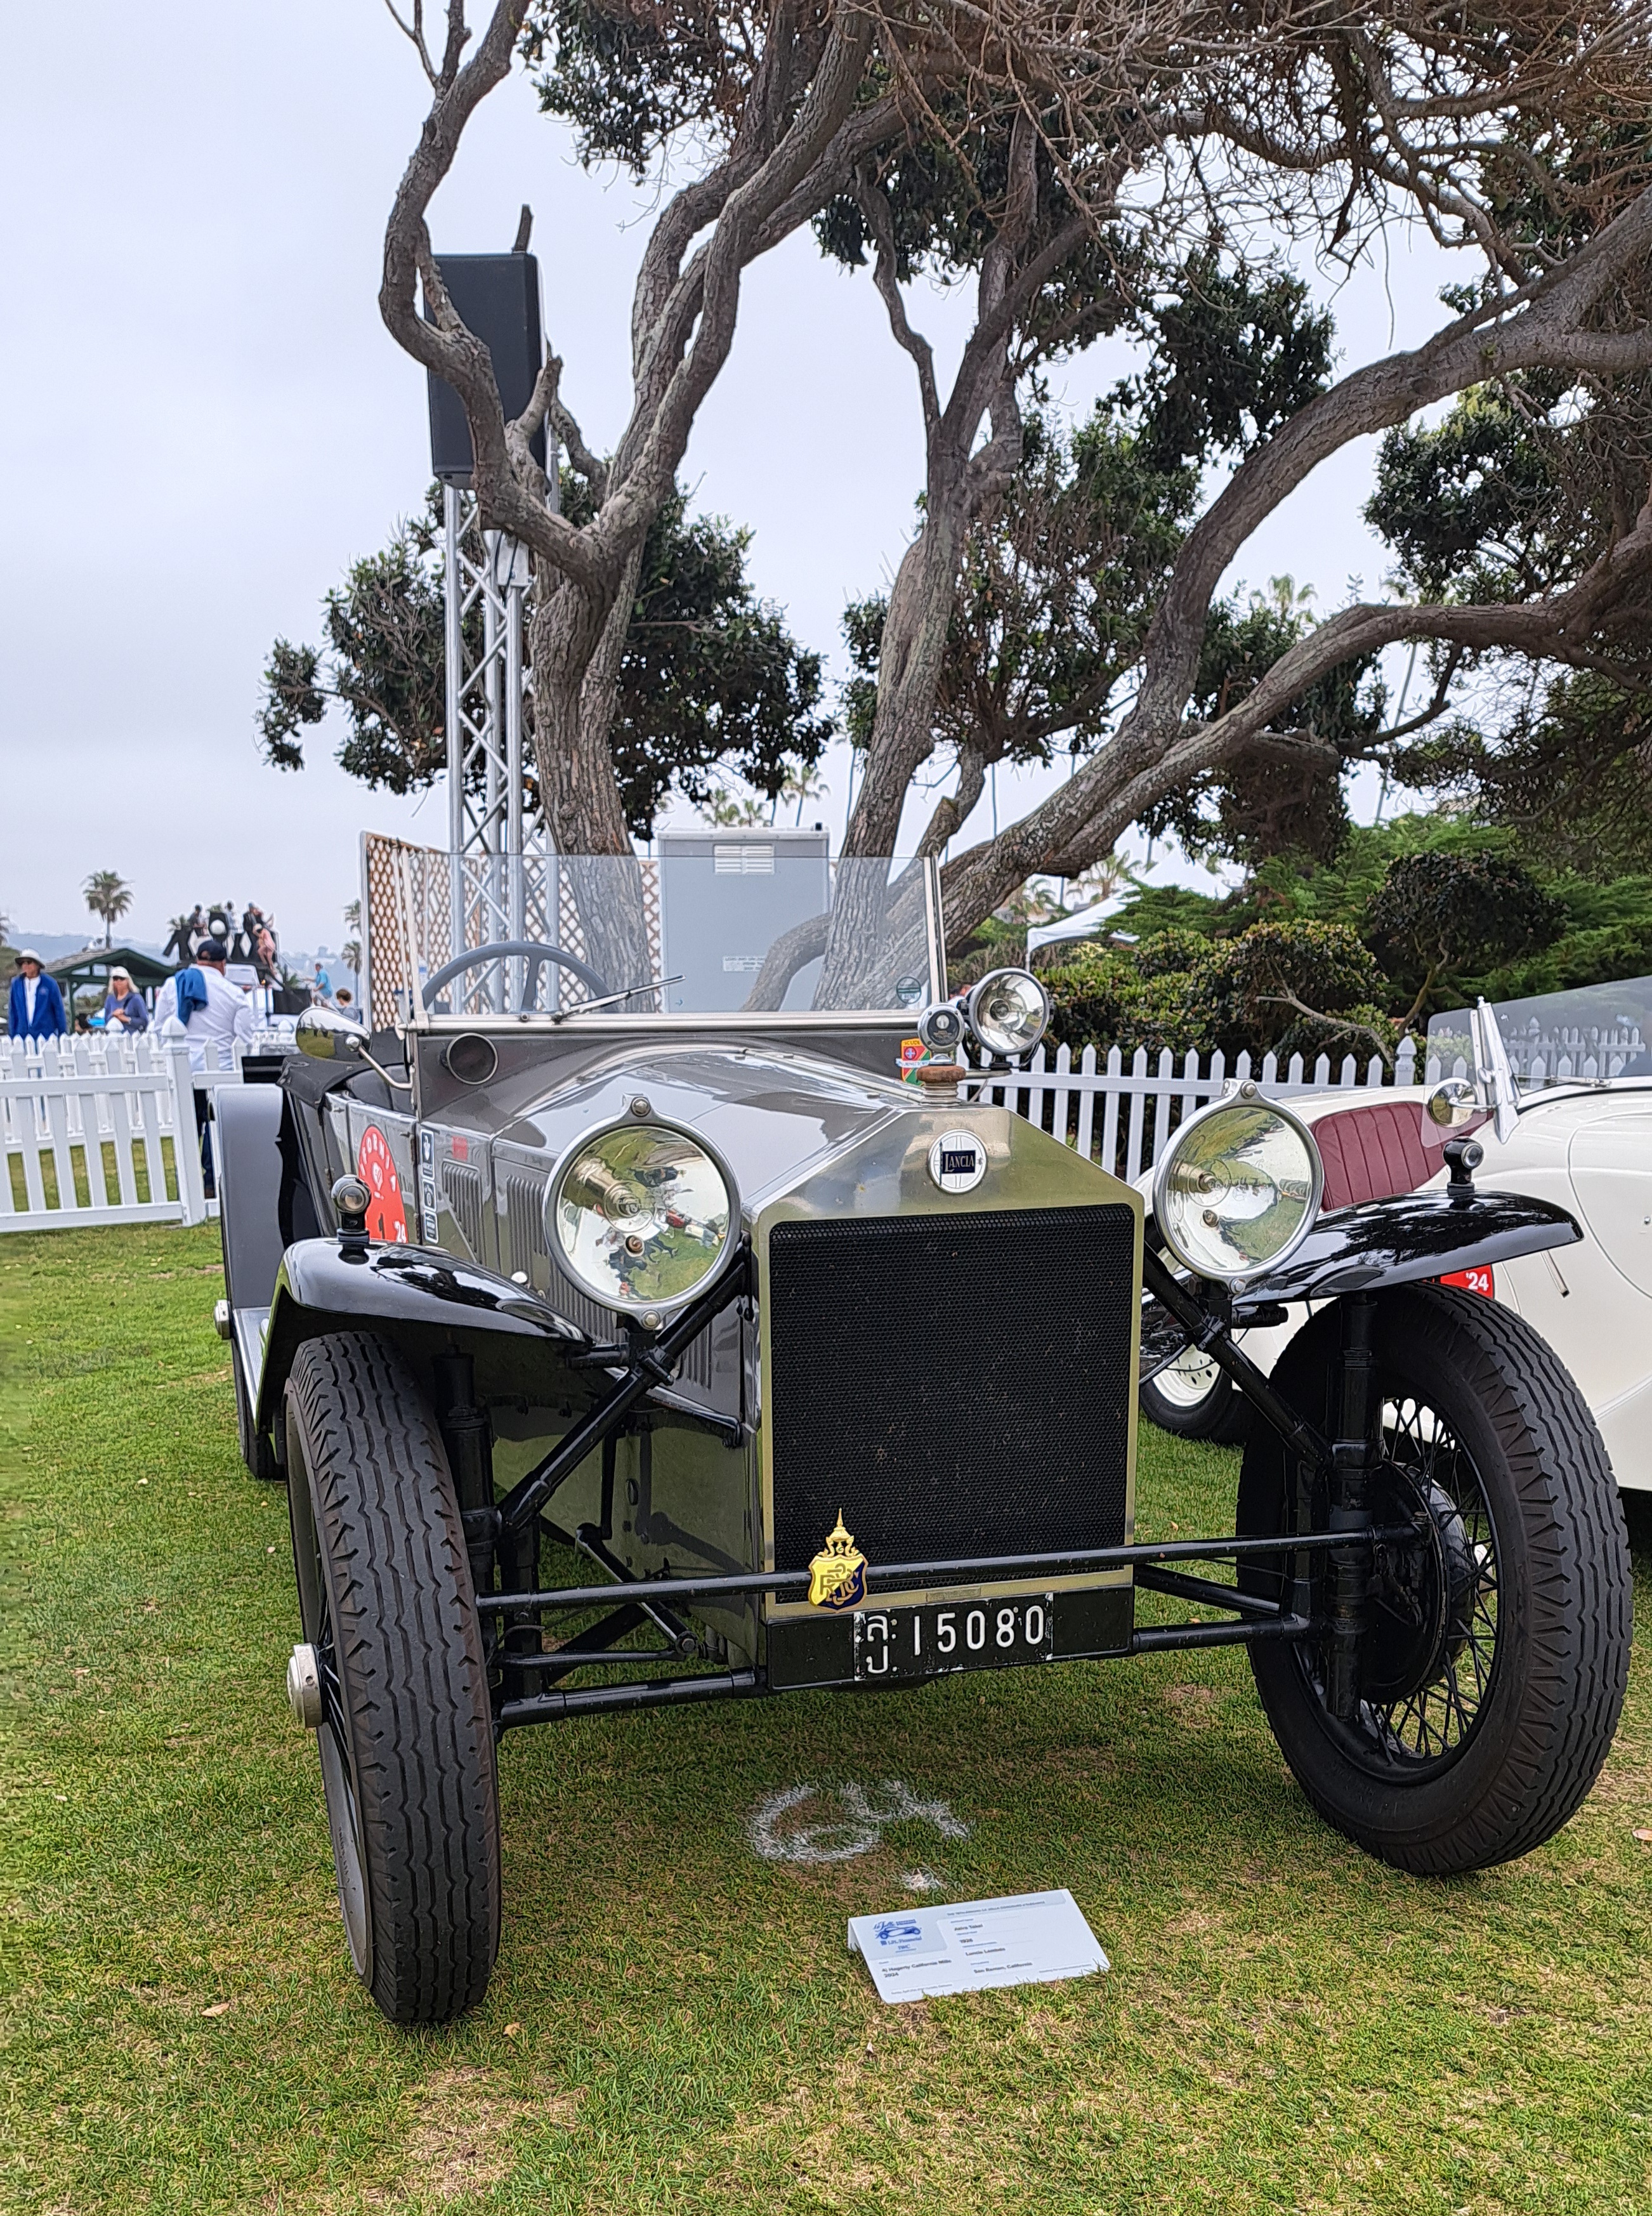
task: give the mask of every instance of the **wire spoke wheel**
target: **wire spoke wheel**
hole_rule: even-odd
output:
[[[1353,1724],[1341,1727],[1352,1755],[1378,1770],[1411,1773],[1450,1759],[1467,1743],[1484,1714],[1499,1656],[1499,1547],[1489,1502],[1474,1460],[1445,1415],[1414,1394],[1402,1393],[1384,1401],[1379,1448],[1382,1462],[1371,1487],[1373,1524],[1384,1536],[1374,1547],[1372,1584],[1372,1627],[1361,1658],[1359,1704]],[[1316,1698],[1324,1703],[1328,1650],[1322,1647],[1298,1648],[1298,1659]],[[1323,1499],[1315,1503],[1323,1529]]]
[[[1587,1795],[1612,1740],[1627,1680],[1630,1590],[1626,1533],[1609,1462],[1586,1404],[1550,1348],[1513,1313],[1475,1294],[1418,1284],[1381,1294],[1372,1321],[1382,1420],[1367,1493],[1373,1525],[1367,1626],[1356,1644],[1353,1712],[1332,1713],[1329,1635],[1252,1647],[1249,1658],[1265,1710],[1291,1770],[1322,1814],[1369,1851],[1408,1870],[1439,1874],[1482,1868],[1532,1850],[1566,1822]],[[1259,1423],[1245,1453],[1237,1516],[1242,1534],[1327,1530],[1328,1485]],[[1275,1366],[1273,1384],[1327,1438],[1335,1435],[1340,1388],[1341,1317],[1333,1304],[1305,1324]],[[1327,1559],[1320,1554],[1244,1568],[1245,1589],[1326,1618]]]

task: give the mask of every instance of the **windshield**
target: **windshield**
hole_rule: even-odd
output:
[[[930,859],[831,859],[825,832],[743,828],[662,834],[651,857],[457,856],[383,840],[368,841],[367,915],[370,987],[375,1020],[395,1020],[391,1002],[404,1007],[410,968],[431,1014],[531,1013],[570,1018],[597,1002],[625,1016],[915,1011],[942,993],[944,980],[938,872]],[[486,959],[485,948],[507,944],[529,951]]]
[[[1496,1022],[1519,1089],[1523,1094],[1552,1084],[1652,1076],[1652,978],[1643,977],[1493,1004]],[[1428,1027],[1428,1056],[1441,1075],[1476,1074],[1470,1012],[1462,1008],[1433,1018]]]

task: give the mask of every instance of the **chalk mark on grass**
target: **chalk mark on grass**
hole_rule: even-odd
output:
[[[945,1800],[922,1798],[902,1780],[883,1780],[880,1800],[875,1801],[864,1786],[852,1781],[833,1788],[802,1782],[764,1797],[748,1819],[748,1834],[755,1851],[761,1859],[804,1865],[816,1865],[855,1859],[880,1845],[885,1827],[905,1822],[927,1822],[946,1839],[967,1838],[971,1827],[956,1816]],[[817,1800],[837,1803],[842,1813],[789,1825],[785,1819]]]

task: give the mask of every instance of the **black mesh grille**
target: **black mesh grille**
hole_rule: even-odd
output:
[[[872,1562],[1115,1544],[1122,1540],[1126,1495],[1134,1285],[1132,1211],[1119,1205],[776,1225],[769,1238],[769,1307],[775,1564],[783,1570],[805,1567],[840,1511]]]

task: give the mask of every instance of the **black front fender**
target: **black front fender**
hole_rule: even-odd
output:
[[[1574,1218],[1558,1205],[1526,1196],[1491,1191],[1433,1190],[1373,1201],[1326,1215],[1281,1266],[1234,1289],[1234,1320],[1242,1326],[1250,1312],[1266,1303],[1320,1300],[1383,1286],[1422,1281],[1580,1241],[1583,1234]]]
[[[477,1357],[478,1388],[485,1392],[532,1392],[540,1399],[570,1389],[581,1402],[589,1395],[589,1382],[566,1369],[566,1357],[586,1345],[583,1334],[522,1287],[477,1265],[431,1249],[386,1244],[351,1254],[330,1238],[298,1241],[285,1250],[272,1299],[258,1387],[257,1420],[260,1430],[273,1428],[293,1357],[306,1339],[339,1331],[371,1329],[398,1347],[419,1367],[431,1355],[459,1350]]]

